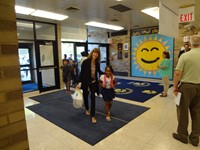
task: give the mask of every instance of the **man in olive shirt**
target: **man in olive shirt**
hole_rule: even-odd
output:
[[[191,37],[191,43],[192,49],[186,53],[182,54],[175,69],[174,76],[174,93],[176,96],[179,91],[182,94],[179,106],[177,104],[177,112],[178,122],[177,133],[173,133],[173,137],[178,140],[186,144],[188,143],[188,135],[190,141],[193,146],[198,146],[199,142],[200,130],[200,63],[199,59],[200,55],[200,37],[199,35],[195,35]],[[189,135],[188,133],[189,111],[190,112],[192,123],[191,132]],[[179,87],[178,86],[179,80],[181,83]]]

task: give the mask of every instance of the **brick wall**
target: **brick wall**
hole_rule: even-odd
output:
[[[20,150],[24,150],[29,149],[26,124],[23,99],[21,82],[19,69],[20,69],[18,57],[18,44],[16,28],[16,19],[14,7],[15,3],[15,0],[1,0],[0,3],[0,61],[0,149]]]

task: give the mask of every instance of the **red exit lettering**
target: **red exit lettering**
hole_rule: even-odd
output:
[[[181,24],[183,22],[188,22],[193,20],[193,13],[190,13],[186,14],[181,14],[179,19],[180,19]]]

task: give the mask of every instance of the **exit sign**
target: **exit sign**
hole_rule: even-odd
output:
[[[179,23],[181,23],[190,22],[195,20],[194,15],[194,6],[190,6],[192,7],[188,7],[179,9]]]

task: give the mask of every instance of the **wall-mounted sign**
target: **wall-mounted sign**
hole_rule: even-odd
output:
[[[188,7],[179,9],[179,22],[181,23],[190,22],[195,20],[194,15],[194,6],[190,6],[192,7]]]
[[[122,50],[123,48],[123,43],[118,43],[117,48],[119,49],[117,50]]]
[[[131,72],[132,76],[137,77],[156,78],[162,78],[162,76],[160,72],[160,70],[157,66],[161,63],[164,58],[162,56],[163,52],[166,51],[170,53],[171,69],[170,79],[172,79],[173,73],[172,75],[173,70],[174,52],[174,38],[167,36],[159,34],[150,34],[152,35],[132,36],[131,41],[131,51],[130,55],[131,59]]]
[[[128,43],[124,43],[123,46],[123,50],[128,50],[129,46],[128,48]]]
[[[158,34],[159,32],[159,27],[155,26],[157,27],[151,27],[139,29],[133,29],[131,30],[132,36],[148,35],[151,34]]]

